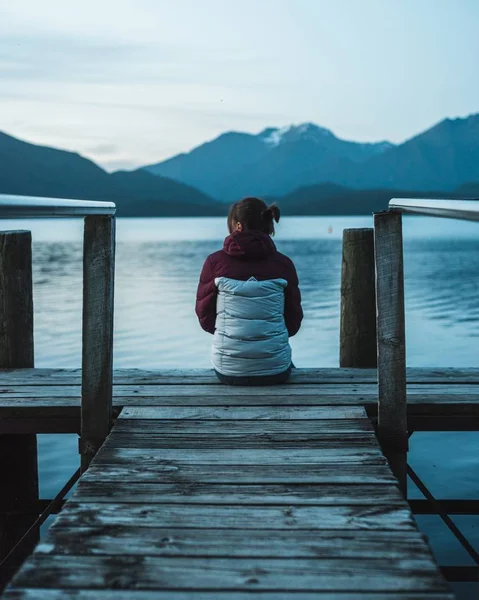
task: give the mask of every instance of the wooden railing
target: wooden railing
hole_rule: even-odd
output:
[[[389,211],[374,214],[374,229],[350,229],[344,231],[341,289],[340,367],[378,367],[378,404],[377,435],[386,456],[405,496],[407,487],[407,455],[408,445],[406,373],[404,285],[402,221],[401,213],[479,221],[479,200],[392,199],[389,204]]]
[[[112,423],[113,326],[115,242],[115,203],[103,202],[0,195],[0,218],[84,217],[83,287],[82,368],[81,415],[81,436],[80,440],[81,468],[85,470],[108,434]],[[0,294],[0,318],[4,328],[0,344],[0,367],[7,368],[33,367],[33,319],[31,245],[31,232],[13,231],[1,233],[0,252],[0,275],[3,279]]]

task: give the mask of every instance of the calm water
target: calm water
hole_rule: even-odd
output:
[[[225,232],[224,219],[119,219],[117,249],[115,338],[115,366],[149,368],[174,367],[209,367],[210,336],[200,329],[193,312],[198,275],[206,255],[219,248]],[[409,366],[478,366],[477,351],[479,342],[479,224],[423,218],[405,218],[404,223],[407,333],[407,361]],[[339,296],[342,230],[346,227],[372,226],[371,217],[318,217],[314,218],[286,218],[279,228],[275,243],[296,262],[304,301],[305,318],[302,330],[292,341],[295,365],[300,366],[338,366],[339,338]],[[79,367],[81,352],[81,221],[50,221],[20,222],[20,228],[31,228],[34,236],[34,280],[36,363],[37,367]],[[419,433],[411,438],[410,462],[437,497],[479,498],[479,433]],[[39,436],[40,450],[41,488],[44,497],[52,497],[69,477],[78,464],[76,436]],[[446,564],[474,564],[437,517],[419,517],[419,525],[429,536],[439,562]],[[456,522],[479,551],[479,518],[459,517]],[[472,589],[464,587],[461,598],[476,597]],[[18,228],[19,222],[4,223],[4,229]]]

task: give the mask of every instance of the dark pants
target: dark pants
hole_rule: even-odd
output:
[[[225,384],[235,386],[266,386],[283,384],[288,380],[291,374],[292,366],[291,366],[285,371],[278,374],[266,376],[239,376],[241,377],[224,375],[215,370],[216,376],[218,377],[219,381]]]

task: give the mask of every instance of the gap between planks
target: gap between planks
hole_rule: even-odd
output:
[[[4,595],[5,600],[212,600],[211,592],[169,590],[165,592],[159,591],[130,590],[124,591],[118,589],[112,590],[103,589],[99,590],[77,589],[69,590],[63,589],[21,588],[23,589],[8,590]],[[369,591],[364,593],[358,592],[333,592],[316,592],[312,593],[299,591],[295,592],[256,592],[252,590],[242,592],[214,590],[214,600],[455,600],[455,596],[451,593],[445,592],[401,592]]]
[[[129,383],[158,385],[167,384],[182,384],[187,383],[193,385],[222,385],[218,380],[211,369],[161,369],[156,370],[134,369],[115,369],[113,379],[116,385]],[[36,368],[34,369],[0,369],[0,386],[9,385],[26,385],[34,381],[36,385],[79,385],[81,381],[81,369],[54,369]],[[331,368],[298,368],[293,371],[290,381],[294,384],[313,383],[377,383],[377,369]],[[438,383],[479,383],[479,371],[478,367],[462,368],[425,368],[409,367],[406,371],[408,382],[425,384]]]

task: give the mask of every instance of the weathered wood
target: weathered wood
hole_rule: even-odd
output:
[[[108,587],[121,600],[121,588],[135,595],[150,589],[157,599],[164,589],[169,599],[180,593],[220,598],[223,590],[229,600],[235,596],[235,590],[245,590],[250,600],[261,590],[261,599],[304,598],[311,596],[346,600],[349,594],[365,600],[375,596],[386,598],[402,589],[404,599],[427,589],[431,597],[446,587],[380,449],[365,410],[360,404],[339,406],[321,404],[323,385],[303,385],[306,395],[293,395],[290,390],[271,390],[270,396],[239,394],[230,398],[210,392],[223,387],[205,385],[158,385],[153,387],[170,395],[154,396],[150,385],[146,408],[137,408],[138,395],[118,398],[132,407],[124,411],[39,548],[18,575],[13,585],[36,587],[42,599],[46,586],[68,598],[68,589],[78,591],[80,599],[89,587],[100,599]],[[351,397],[362,398],[357,385]],[[335,393],[335,402],[344,403],[343,396]]]
[[[333,433],[365,433],[374,434],[373,428],[369,419],[327,419],[310,421],[302,420],[287,421],[283,420],[274,421],[216,420],[168,420],[156,421],[159,425],[155,426],[155,421],[143,420],[117,420],[117,438],[124,432],[127,435],[145,436],[182,434],[186,435],[201,434],[214,434],[224,432],[232,435],[237,434],[264,435],[283,433],[287,434],[298,433],[304,434]]]
[[[344,229],[343,236],[341,286],[340,335],[340,367],[357,368],[375,368],[377,364],[376,322],[375,278],[374,255],[374,229]]]
[[[260,419],[256,420],[214,419],[136,419],[117,419],[117,433],[125,432],[138,433],[197,433],[229,431],[233,433],[249,433],[253,434],[278,433],[283,431],[287,433],[324,433],[345,431],[349,433],[368,432],[374,434],[373,428],[364,411],[364,419],[314,419],[310,421],[306,419],[296,419],[289,421],[285,419],[274,420]]]
[[[0,232],[0,367],[14,369],[27,367],[31,368],[34,364],[33,326],[32,256],[31,233],[27,231]]]
[[[71,397],[50,397],[47,386],[39,386],[44,388],[40,396],[32,396],[24,398],[4,396],[0,393],[0,432],[37,433],[78,433],[80,428],[80,399]],[[118,414],[123,406],[156,406],[207,407],[220,406],[241,407],[287,407],[326,406],[339,402],[344,405],[365,407],[369,418],[374,419],[377,415],[377,393],[336,396],[275,396],[271,395],[246,397],[242,396],[231,397],[183,396],[176,397],[170,396],[160,399],[152,397],[118,398],[114,400],[114,413]],[[408,426],[411,431],[472,431],[479,430],[479,394],[460,394],[457,386],[457,391],[449,388],[450,393],[443,393],[439,390],[429,394],[420,390],[411,390],[408,396]],[[303,441],[309,446],[315,436],[302,436]],[[258,446],[258,440],[254,439],[254,445]],[[167,445],[174,439],[168,438]],[[422,386],[425,391],[428,386]]]
[[[26,231],[0,232],[0,367],[13,369],[20,368],[30,368],[34,366],[32,260],[31,233]],[[21,506],[33,506],[39,501],[37,452],[37,439],[35,434],[14,435],[11,431],[0,435],[0,481],[3,509],[0,515],[0,563],[31,526],[39,514],[21,513]],[[24,545],[4,564],[0,573],[0,592],[18,567],[30,552],[39,538],[38,527]]]
[[[258,485],[236,484],[208,484],[195,482],[194,484],[177,483],[167,484],[156,481],[144,483],[135,483],[133,487],[130,482],[118,481],[112,487],[111,482],[94,479],[82,479],[72,497],[75,502],[109,503],[116,502],[146,504],[233,504],[320,505],[374,505],[380,493],[381,503],[403,506],[405,501],[395,485],[387,484],[322,484],[318,485],[304,484],[263,484]]]
[[[89,590],[76,588],[71,590],[60,589],[22,588],[8,591],[5,595],[6,600],[212,600],[211,592],[169,590],[165,592],[159,591],[132,590],[124,591],[116,589],[112,590],[102,589]],[[255,592],[250,590],[245,592],[215,591],[214,596],[215,600],[372,600],[371,592],[335,592],[333,597],[331,591],[310,593],[301,591],[287,592],[276,591],[272,592]],[[451,593],[445,592],[390,592],[382,591],[380,600],[455,600],[455,596]]]
[[[112,416],[113,339],[113,306],[114,284],[115,232],[115,217],[90,216],[85,218],[84,247],[83,324],[82,375],[81,463],[83,471],[87,468],[92,458],[107,436],[111,426]]]
[[[39,554],[89,555],[94,556],[100,555],[212,557],[301,558],[363,558],[381,558],[393,560],[404,558],[429,558],[430,554],[420,534],[413,530],[399,531],[363,530],[359,531],[249,530],[246,535],[240,530],[118,527],[112,526],[99,528],[89,527],[56,528],[37,548]]]
[[[178,396],[172,393],[146,396],[142,395],[118,396],[114,398],[113,404],[116,409],[126,406],[245,406],[299,406],[304,405],[330,406],[336,404],[357,406],[377,404],[377,387],[364,384],[353,389],[332,390],[320,391],[307,388],[305,394],[301,394],[301,389],[295,394],[270,393],[245,395],[194,395],[192,388],[180,388]],[[15,416],[14,409],[20,417],[28,409],[33,409],[36,405],[44,416],[75,416],[75,412],[68,413],[68,408],[80,408],[80,397],[75,390],[56,387],[50,388],[43,386],[30,386],[23,392],[18,388],[0,388],[0,416]],[[408,385],[408,402],[432,407],[436,404],[455,404],[458,411],[467,410],[479,404],[479,385],[429,385]],[[57,413],[63,406],[65,413]]]
[[[178,403],[178,398],[189,398],[193,406],[193,399],[197,397],[199,402],[204,402],[204,398],[211,400],[210,405],[230,405],[239,403],[243,405],[262,405],[257,401],[264,397],[277,397],[279,405],[289,397],[302,398],[309,396],[316,396],[318,401],[330,398],[330,405],[344,405],[348,398],[356,398],[360,400],[364,397],[369,398],[374,395],[377,401],[377,385],[365,383],[361,384],[343,383],[345,384],[313,384],[276,386],[269,388],[260,387],[218,386],[163,385],[115,386],[114,391],[114,404],[119,405],[141,406],[146,403],[146,398],[152,398],[150,405],[157,406],[168,405],[167,399],[174,405]],[[14,398],[24,399],[31,398],[45,399],[52,398],[71,398],[80,400],[81,392],[79,386],[5,386],[0,389],[0,402],[3,403],[5,399]],[[443,396],[460,397],[479,394],[479,384],[464,383],[460,384],[446,383],[444,384],[411,384],[407,386],[408,395],[426,397]],[[187,400],[181,402],[187,406]]]
[[[376,446],[376,437],[371,433],[354,434],[342,432],[335,432],[315,434],[290,433],[267,434],[254,436],[250,433],[236,434],[228,434],[226,429],[222,434],[215,433],[213,437],[211,433],[200,434],[196,433],[191,435],[179,434],[170,435],[162,434],[150,434],[147,440],[143,434],[122,435],[118,440],[118,447],[127,448],[136,448],[140,445],[147,449],[164,448],[211,448],[221,449],[230,448],[263,448],[294,449],[299,447],[313,449],[330,448],[336,446],[339,436],[344,443],[349,443],[355,448]],[[105,445],[110,446],[108,439]]]
[[[122,526],[153,527],[160,526],[204,528],[231,529],[249,530],[254,529],[331,529],[352,530],[363,529],[402,530],[415,529],[414,521],[409,508],[395,505],[363,506],[354,505],[344,506],[315,506],[303,505],[299,506],[247,505],[179,505],[175,504],[147,505],[112,503],[81,503],[69,502],[67,507],[58,516],[53,527],[100,526],[118,525]]]
[[[275,434],[271,433],[255,435],[251,435],[251,433],[231,434],[226,429],[221,433],[215,433],[213,437],[212,433],[175,434],[171,435],[161,434],[151,434],[146,437],[142,434],[118,434],[117,447],[126,448],[137,448],[142,447],[147,449],[170,448],[201,448],[208,449],[247,448],[294,449],[299,447],[313,449],[331,448],[335,446],[339,437],[345,443],[350,443],[353,448],[370,447],[376,446],[376,437],[371,433],[361,433],[333,432],[316,434],[288,433],[282,432]],[[111,447],[107,439],[104,446]]]
[[[145,458],[142,464],[132,465],[128,462],[121,464],[96,464],[91,466],[91,474],[85,474],[85,480],[93,480],[90,478],[100,478],[113,484],[123,480],[132,483],[158,481],[163,483],[174,482],[181,482],[185,484],[192,484],[196,482],[217,483],[266,484],[291,484],[295,483],[314,484],[386,484],[394,484],[395,480],[386,464],[367,464],[343,463],[295,465],[279,467],[275,465],[220,465],[182,464],[169,466],[150,459]]]
[[[157,420],[285,420],[289,422],[293,420],[330,420],[361,419],[366,416],[364,409],[358,406],[354,407],[349,406],[291,407],[226,407],[138,407],[126,407],[118,418],[122,420],[147,420],[151,426]],[[129,422],[128,426],[133,425]]]
[[[403,253],[402,234],[402,218],[400,213],[389,212],[374,214],[374,242],[375,246],[378,364],[378,436],[382,447],[398,480],[403,493],[407,495],[407,458],[408,440],[407,417],[406,379],[405,334]]]
[[[222,449],[220,453],[210,449],[199,448],[194,453],[187,449],[176,448],[160,449],[154,449],[150,447],[123,448],[114,438],[102,447],[97,456],[96,464],[105,463],[117,463],[117,461],[129,461],[133,464],[137,461],[141,461],[146,457],[164,464],[176,462],[194,464],[230,464],[234,465],[243,464],[283,465],[302,464],[327,464],[349,462],[360,464],[370,461],[377,461],[384,464],[384,457],[375,443],[368,446],[351,446],[347,440],[340,444],[337,440],[331,440],[330,447],[324,446],[320,449],[311,449],[299,448],[284,450],[277,448],[273,449],[243,448]]]
[[[290,462],[286,461],[281,462],[280,458],[270,458],[275,451],[282,451],[275,449],[266,452],[260,450],[260,454],[265,454],[264,458],[255,461],[251,459],[244,461],[226,457],[223,461],[220,455],[216,461],[202,461],[197,458],[190,459],[185,456],[174,459],[157,458],[158,466],[168,470],[175,470],[179,473],[190,469],[194,469],[194,465],[221,466],[224,470],[228,464],[233,469],[250,465],[255,469],[258,462],[264,467],[270,467],[281,465],[285,468],[293,470],[295,466],[305,469],[309,466],[314,470],[314,465],[327,465],[331,468],[335,465],[352,464],[356,466],[361,465],[382,465],[387,463],[384,456],[366,452],[362,453],[356,449],[354,454],[343,452],[336,455],[331,451],[322,457],[323,452],[315,454],[314,458],[298,459]],[[131,452],[131,448],[109,448],[103,452],[96,465],[111,464],[131,464],[134,458],[147,461],[152,461],[154,456],[160,454],[162,450],[155,451],[149,448],[145,448],[142,456]],[[221,454],[228,452],[228,449],[222,449]]]
[[[164,369],[158,370],[128,369],[114,369],[113,376],[114,385],[214,385],[218,388],[223,386],[218,380],[211,369]],[[33,369],[0,369],[0,386],[43,385],[51,386],[62,385],[74,386],[81,384],[81,369],[56,369],[37,368]],[[331,368],[296,368],[289,382],[297,385],[308,384],[377,383],[377,369]],[[468,383],[479,384],[479,368],[426,368],[408,367],[406,371],[408,383],[425,384]]]
[[[393,561],[386,559],[323,559],[296,559],[292,561],[285,559],[208,558],[144,557],[137,556],[119,557],[48,555],[37,554],[25,564],[23,569],[15,578],[16,585],[42,586],[54,584],[66,588],[100,588],[161,590],[180,589],[192,589],[214,591],[224,589],[228,590],[333,591],[395,591],[399,589],[407,591],[448,591],[447,585],[438,577],[437,571],[429,561],[424,559],[400,559]]]

